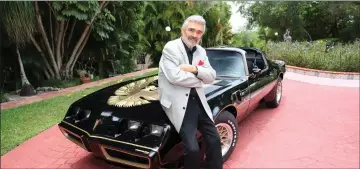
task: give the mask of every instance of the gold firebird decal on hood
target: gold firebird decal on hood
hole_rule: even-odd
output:
[[[133,82],[124,86],[123,86],[115,91],[115,96],[110,96],[110,97],[107,102],[110,106],[111,105],[119,107],[129,107],[141,105],[150,103],[149,100],[151,101],[155,100],[159,100],[159,97],[157,91],[157,87],[155,86],[147,86],[151,83],[158,79],[158,76],[153,76],[155,77],[151,77]]]

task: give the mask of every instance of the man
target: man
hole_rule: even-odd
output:
[[[222,168],[222,159],[220,138],[215,127],[212,113],[208,104],[204,93],[203,84],[207,84],[212,83],[215,79],[216,73],[209,63],[205,49],[198,45],[204,33],[206,23],[202,16],[194,15],[186,19],[181,30],[182,35],[181,38],[168,42],[165,46],[159,64],[159,79],[158,79],[160,102],[168,117],[181,137],[184,144],[184,169],[200,169],[200,152],[196,136],[197,128],[204,138],[206,147],[206,168],[211,168],[218,169]]]

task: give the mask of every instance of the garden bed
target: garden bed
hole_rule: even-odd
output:
[[[300,42],[286,43],[288,42],[268,42],[265,49],[266,54],[269,59],[277,59],[285,61],[287,65],[290,65],[298,67],[305,68],[328,71],[339,72],[360,72],[360,41],[356,41],[351,44],[338,44],[329,48],[326,52],[326,42],[322,41],[315,41],[314,43]]]

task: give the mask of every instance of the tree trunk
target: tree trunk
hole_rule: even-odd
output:
[[[70,22],[70,21],[71,20],[67,21],[64,31],[62,38],[61,49],[61,58],[60,56],[61,60],[61,65],[62,67],[62,63],[64,58],[65,53],[63,52],[65,51],[64,44],[65,39],[67,30],[68,28],[68,26]]]
[[[33,87],[28,80],[26,75],[25,72],[22,61],[18,46],[16,46],[16,51],[18,59],[20,69],[20,73],[22,85],[22,88],[20,92],[20,96],[28,96],[35,95],[36,93]]]
[[[61,21],[60,24],[60,28],[58,29],[60,29],[57,36],[56,41],[57,39],[56,44],[56,53],[57,67],[60,68],[61,68],[62,61],[61,61],[62,59],[61,46],[63,38],[64,33],[65,21]]]
[[[18,46],[16,46],[16,51],[18,58],[19,65],[20,69],[20,73],[22,86],[25,85],[30,84],[30,83],[27,78],[25,73],[21,57]]]
[[[83,43],[79,49],[79,50],[75,57],[75,63],[74,61],[71,67],[70,71],[73,71],[73,69],[75,65],[75,64],[79,57],[81,53],[81,52],[85,46],[86,44],[87,43]],[[84,40],[86,42],[87,42],[91,34],[91,32],[90,30]]]
[[[86,45],[88,37],[86,36],[89,36],[88,33],[91,33],[91,29],[93,22],[98,14],[105,8],[108,3],[109,2],[103,1],[102,1],[100,5],[100,10],[96,13],[94,15],[90,21],[90,23],[86,25],[82,34],[76,44],[72,51],[72,52],[68,61],[65,68],[65,76],[70,77],[71,73],[72,75],[72,70],[73,66],[77,60],[77,58],[82,51],[83,47]]]
[[[35,40],[33,36],[31,35],[30,34],[30,38],[33,43],[35,47],[39,52],[41,56],[44,61],[45,65],[47,69],[47,71],[45,68],[45,71],[50,73],[50,78],[54,78],[55,75],[52,69],[51,68],[51,67],[45,56],[45,55],[41,48]]]
[[[48,70],[45,69],[43,70],[45,75],[46,79],[51,79],[51,77],[48,71]]]
[[[77,20],[75,19],[74,18],[74,22],[73,22],[71,30],[67,40],[67,49],[69,49],[69,47],[73,33]]]
[[[54,50],[54,44],[53,31],[52,16],[52,12],[53,11],[49,10],[49,21],[50,35],[51,40],[52,44],[52,50]],[[51,8],[51,7],[49,4],[49,8]]]
[[[51,25],[55,26],[54,32],[51,26],[50,31],[51,36],[48,36],[45,30],[40,13],[38,1],[34,1],[35,8],[35,12],[36,24],[38,31],[40,35],[40,39],[43,44],[40,44],[41,48],[40,50],[37,48],[40,53],[46,53],[46,59],[43,61],[48,61],[46,65],[47,70],[48,73],[52,74],[52,72],[57,79],[65,79],[63,80],[71,79],[72,71],[73,67],[82,51],[86,45],[90,35],[93,23],[96,18],[101,11],[107,6],[109,2],[105,1],[100,1],[99,6],[100,10],[95,13],[90,20],[90,23],[86,24],[82,33],[80,37],[74,35],[74,31],[76,23],[76,18],[71,26],[70,34],[68,36],[67,28],[70,27],[69,24],[70,20],[66,22],[64,21],[58,21],[55,23],[52,22]],[[70,44],[72,37],[79,37],[74,45]],[[68,40],[65,43],[65,37]],[[54,12],[52,16],[55,16]],[[50,70],[48,67],[49,64]]]
[[[52,65],[55,71],[56,78],[59,79],[60,79],[59,69],[56,62],[53,51],[52,50],[50,46],[49,39],[48,41],[47,35],[44,28],[40,14],[39,9],[39,7],[37,1],[35,1],[35,13],[36,17],[37,25],[40,30],[39,30],[45,43],[46,48],[49,54]]]

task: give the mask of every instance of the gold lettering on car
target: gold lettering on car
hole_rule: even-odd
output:
[[[159,78],[157,76],[153,76],[148,78],[136,81],[128,84],[121,87],[115,91],[115,96],[110,96],[107,102],[110,106],[111,105],[119,107],[131,107],[150,103],[149,101],[159,100],[159,97],[157,91],[157,87],[153,85],[149,85],[153,82]]]

